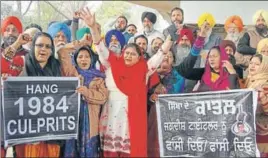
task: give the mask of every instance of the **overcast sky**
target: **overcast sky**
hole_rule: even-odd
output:
[[[264,9],[268,11],[268,1],[181,1],[181,9],[182,7],[185,13],[185,23],[196,23],[198,18],[201,14],[205,12],[209,12],[214,15],[215,19],[216,19],[216,23],[220,23],[223,24],[226,18],[232,15],[239,15],[243,20],[245,25],[252,25],[252,18],[255,12],[260,9]]]
[[[181,1],[180,4],[181,8],[183,8],[185,13],[185,23],[196,23],[198,18],[201,14],[205,12],[209,12],[213,14],[215,18],[217,23],[223,24],[226,18],[232,15],[237,15],[241,16],[243,20],[245,25],[252,25],[252,17],[255,12],[259,9],[264,9],[268,11],[268,1]],[[94,5],[93,10],[94,12],[102,2],[100,1],[88,1],[88,5],[90,8]],[[22,12],[24,12],[30,1],[23,1],[22,4]],[[1,3],[8,3],[12,4],[16,1],[1,1]],[[15,10],[16,5],[13,5]],[[154,3],[154,0],[150,2]]]

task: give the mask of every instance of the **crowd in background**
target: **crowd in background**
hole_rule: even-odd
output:
[[[153,29],[158,17],[153,12],[143,12],[141,19],[143,30],[139,33],[135,24],[129,24],[127,18],[122,15],[117,18],[114,28],[104,34],[101,34],[101,27],[94,15],[87,7],[76,12],[70,25],[58,21],[48,22],[49,27],[46,31],[36,24],[23,27],[21,21],[15,16],[6,17],[1,23],[1,32],[3,41],[1,45],[1,74],[3,81],[10,76],[57,76],[68,77],[72,76],[79,77],[82,84],[75,90],[82,95],[79,118],[79,138],[70,140],[58,140],[37,142],[16,145],[12,147],[10,155],[1,143],[1,155],[20,157],[143,157],[159,157],[159,151],[156,109],[155,103],[159,94],[172,94],[211,91],[252,88],[258,91],[258,105],[256,113],[256,133],[258,148],[263,157],[268,156],[268,11],[259,10],[252,16],[254,27],[244,30],[243,20],[237,15],[232,15],[226,19],[224,26],[227,36],[223,39],[213,31],[215,20],[212,14],[208,13],[201,14],[197,21],[198,28],[192,29],[184,25],[184,14],[183,9],[176,7],[171,10],[171,17],[172,24],[162,32]],[[88,27],[79,28],[79,24],[82,20]]]

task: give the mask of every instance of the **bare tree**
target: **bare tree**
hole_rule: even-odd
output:
[[[46,2],[48,4],[57,12],[67,19],[69,19],[69,17],[64,14],[54,6],[54,5],[47,1],[43,1]]]
[[[21,1],[16,1],[17,5],[17,14],[19,15],[17,15],[21,20],[22,18],[22,6]]]
[[[5,18],[7,16],[11,15],[12,11],[12,6],[8,4],[4,3],[1,2],[1,19],[2,21],[4,17]]]
[[[38,21],[38,24],[40,24],[41,19],[41,12],[40,1],[37,1],[37,6],[38,18],[40,21]]]
[[[22,16],[26,15],[26,14],[29,10],[31,6],[33,1],[30,1],[30,2],[27,7],[26,11],[22,14]]]

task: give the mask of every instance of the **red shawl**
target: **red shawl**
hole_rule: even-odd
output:
[[[128,96],[128,118],[129,122],[130,142],[130,157],[147,157],[147,103],[146,96],[147,98],[146,78],[146,74],[148,70],[147,63],[141,55],[141,59],[135,65],[131,66],[126,66],[124,60],[123,55],[124,57],[124,51],[120,57],[116,57],[111,51],[108,60],[110,63],[112,72],[115,83],[120,90],[126,95]]]
[[[4,58],[2,56],[1,61],[1,74],[7,73],[8,74],[11,76],[18,76],[22,71],[24,64],[23,58],[20,56],[16,55],[16,57],[15,55],[12,61],[8,61]]]
[[[229,73],[225,70],[224,69],[222,61],[224,60],[228,60],[228,56],[225,51],[222,47],[219,47],[220,51],[220,69],[219,78],[214,82],[212,82],[211,77],[211,68],[208,61],[209,54],[210,52],[208,54],[205,67],[205,71],[202,77],[203,82],[213,91],[222,90],[227,90],[225,89],[229,88],[229,83],[228,76],[229,78]]]

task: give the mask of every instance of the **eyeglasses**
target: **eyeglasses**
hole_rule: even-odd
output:
[[[41,44],[36,44],[34,45],[40,48],[46,47],[44,48],[48,49],[51,49],[53,47],[51,45],[47,44],[39,43]]]

